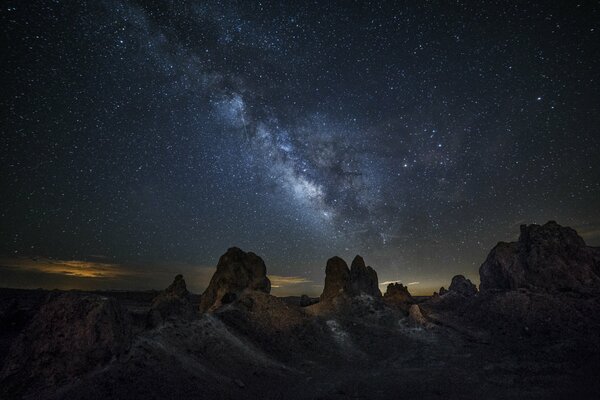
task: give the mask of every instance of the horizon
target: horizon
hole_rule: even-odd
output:
[[[0,257],[0,287],[7,288],[24,289],[103,291],[160,291],[166,288],[177,274],[182,274],[191,293],[200,295],[207,287],[216,267],[220,255],[215,258],[214,266],[167,262],[156,265],[148,272],[148,265],[130,265],[111,262],[104,256],[93,256],[85,260],[62,260],[38,256]],[[263,258],[267,267],[267,275],[271,281],[272,294],[276,296],[299,296],[304,294],[317,298],[323,290],[326,259],[322,264],[322,279],[317,282],[302,276],[284,276],[270,273],[269,262]],[[388,284],[401,283],[408,287],[409,292],[416,296],[429,296],[443,287],[447,289],[453,276],[461,274],[479,287],[479,265],[474,273],[467,274],[450,272],[446,280],[420,282],[407,279],[386,279],[379,276],[378,266],[370,265],[378,272],[379,288],[384,294]],[[588,246],[600,246],[600,235],[593,231],[580,234]],[[349,265],[354,256],[342,257]],[[509,240],[498,240],[503,243]],[[242,249],[248,251],[252,249]]]

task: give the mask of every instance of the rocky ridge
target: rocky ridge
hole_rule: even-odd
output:
[[[243,291],[247,290],[254,291],[259,291],[269,294],[271,287],[271,283],[266,274],[266,267],[264,261],[254,253],[250,252],[245,252],[238,248],[232,247],[223,255],[219,259],[216,270],[207,288],[202,295],[200,306],[200,311],[203,312],[219,308],[222,304],[230,303],[239,297]]]

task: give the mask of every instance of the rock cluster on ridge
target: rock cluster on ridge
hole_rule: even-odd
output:
[[[582,291],[600,288],[600,249],[588,246],[575,230],[568,227],[563,227],[551,221],[543,225],[522,225],[518,241],[509,243],[501,242],[494,247],[479,270],[481,283],[480,290],[508,290],[520,288],[552,290],[563,290]]]
[[[475,285],[468,279],[462,275],[457,275],[453,277],[450,285],[448,291],[453,292],[460,294],[464,296],[472,296],[477,293],[477,289]],[[443,286],[440,290],[440,295],[445,294],[442,292]]]
[[[271,285],[270,281],[266,275],[266,267],[264,262],[261,257],[251,252],[245,252],[238,248],[233,247],[220,257],[216,271],[212,277],[208,287],[202,295],[200,303],[200,311],[204,312],[218,307],[222,304],[230,302],[238,298],[241,293],[246,290],[259,291],[266,293],[270,293]]]
[[[149,315],[149,322],[151,326],[156,326],[163,322],[170,317],[178,317],[189,318],[193,316],[195,311],[190,299],[190,294],[187,289],[185,281],[182,275],[177,275],[171,285],[154,298]]]
[[[321,301],[330,300],[340,295],[358,296],[364,294],[376,297],[381,297],[381,293],[378,287],[378,279],[376,271],[369,266],[366,266],[362,257],[358,255],[353,259],[350,270],[345,261],[341,258],[336,256],[331,258],[327,261],[326,268],[325,286],[321,297]]]
[[[383,299],[387,304],[401,308],[405,311],[409,311],[410,306],[414,304],[414,300],[410,293],[409,294],[408,288],[401,283],[392,283],[388,285],[385,294],[383,295]]]
[[[352,262],[350,269],[350,292],[354,295],[366,294],[377,297],[381,297],[381,293],[379,289],[378,278],[376,271],[371,266],[366,266],[363,258],[359,255],[357,255]]]

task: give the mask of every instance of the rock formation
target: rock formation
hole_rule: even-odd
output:
[[[420,308],[418,304],[415,304],[411,305],[408,311],[409,312],[408,317],[409,323],[414,326],[423,327],[427,327],[428,323],[424,316],[423,315]]]
[[[390,305],[398,307],[405,311],[409,311],[410,306],[414,304],[414,300],[408,290],[408,288],[401,283],[392,283],[387,286],[386,292],[383,297],[384,302]]]
[[[451,284],[448,291],[457,293],[467,297],[475,295],[477,293],[477,289],[475,285],[468,279],[461,275],[457,275],[452,278]],[[440,290],[440,295],[442,293],[443,286]]]
[[[449,291],[444,287],[442,286],[439,290],[439,295],[441,296],[447,293]]]
[[[486,260],[480,267],[480,290],[508,290],[520,288],[551,290],[558,290],[583,291],[600,289],[600,249],[587,246],[582,238],[573,229],[560,226],[554,220],[542,225],[522,225],[519,241],[509,243],[501,242],[493,248]]]
[[[350,289],[350,272],[345,261],[339,257],[335,256],[327,260],[324,289],[321,296],[321,301],[331,299],[343,293],[348,293]]]
[[[0,375],[5,382],[25,382],[29,385],[53,385],[81,375],[107,363],[116,356],[120,355],[129,347],[132,336],[130,323],[126,314],[115,299],[92,295],[84,295],[72,293],[65,293],[60,295],[50,295],[48,301],[43,305],[30,324],[12,346]]]
[[[227,250],[225,254],[220,257],[216,271],[211,279],[209,285],[202,296],[200,304],[200,311],[205,312],[218,307],[222,304],[235,300],[244,290],[259,291],[270,294],[271,284],[266,275],[266,267],[264,261],[258,256],[251,252],[245,252],[238,248],[234,247]]]
[[[193,316],[195,311],[190,299],[190,294],[187,289],[185,281],[182,275],[177,275],[170,286],[154,298],[149,315],[149,322],[152,327],[160,324],[170,317],[176,317],[189,318]]]
[[[363,258],[359,255],[356,255],[352,263],[350,270],[350,290],[353,295],[365,294],[376,297],[381,297],[381,293],[378,286],[378,277],[376,271],[369,266],[366,266]]]
[[[330,300],[340,295],[357,296],[362,294],[366,294],[375,297],[381,297],[381,293],[378,287],[378,279],[377,274],[373,268],[366,266],[362,257],[357,255],[353,261],[350,270],[344,260],[336,256],[331,258],[327,261],[326,270],[325,284],[323,292],[321,296],[321,301]]]
[[[314,299],[310,297],[305,294],[304,294],[300,296],[299,303],[300,307],[305,307],[309,306],[318,302],[318,299]]]

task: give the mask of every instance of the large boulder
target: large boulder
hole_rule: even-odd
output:
[[[358,295],[365,294],[376,297],[381,297],[381,293],[378,286],[378,277],[376,272],[371,266],[366,266],[364,260],[360,255],[356,255],[351,265],[350,272],[350,290],[352,295]]]
[[[448,291],[453,292],[460,294],[464,296],[472,296],[477,294],[477,289],[475,285],[468,279],[462,275],[457,275],[452,278],[451,284]],[[440,290],[440,295],[442,292],[443,286]]]
[[[266,275],[266,267],[264,261],[257,255],[251,252],[245,252],[238,248],[234,247],[227,250],[225,254],[221,256],[217,265],[217,269],[210,281],[209,285],[202,295],[200,306],[200,311],[204,312],[215,309],[223,304],[235,300],[244,290],[259,291],[270,294],[271,284]]]
[[[501,242],[493,248],[486,260],[480,267],[480,290],[510,290],[520,288],[528,288],[532,290],[566,290],[579,292],[600,289],[600,249],[587,246],[582,238],[573,229],[560,226],[554,220],[542,225],[522,225],[518,241],[509,243]]]
[[[128,316],[115,299],[92,295],[85,295],[74,293],[66,293],[58,295],[52,294],[33,319],[31,323],[12,345],[0,375],[1,381],[10,386],[30,387],[55,385],[82,375],[106,364],[129,348],[132,337],[131,325]]]
[[[350,290],[350,272],[346,263],[342,258],[335,256],[327,260],[326,268],[326,272],[324,289],[321,295],[321,301],[328,300],[343,294],[348,294]]]
[[[184,318],[188,319],[194,316],[195,311],[190,299],[190,294],[187,289],[185,281],[182,275],[177,275],[171,285],[166,289],[157,295],[153,300],[149,316],[149,322],[151,326],[156,326],[170,318]]]

